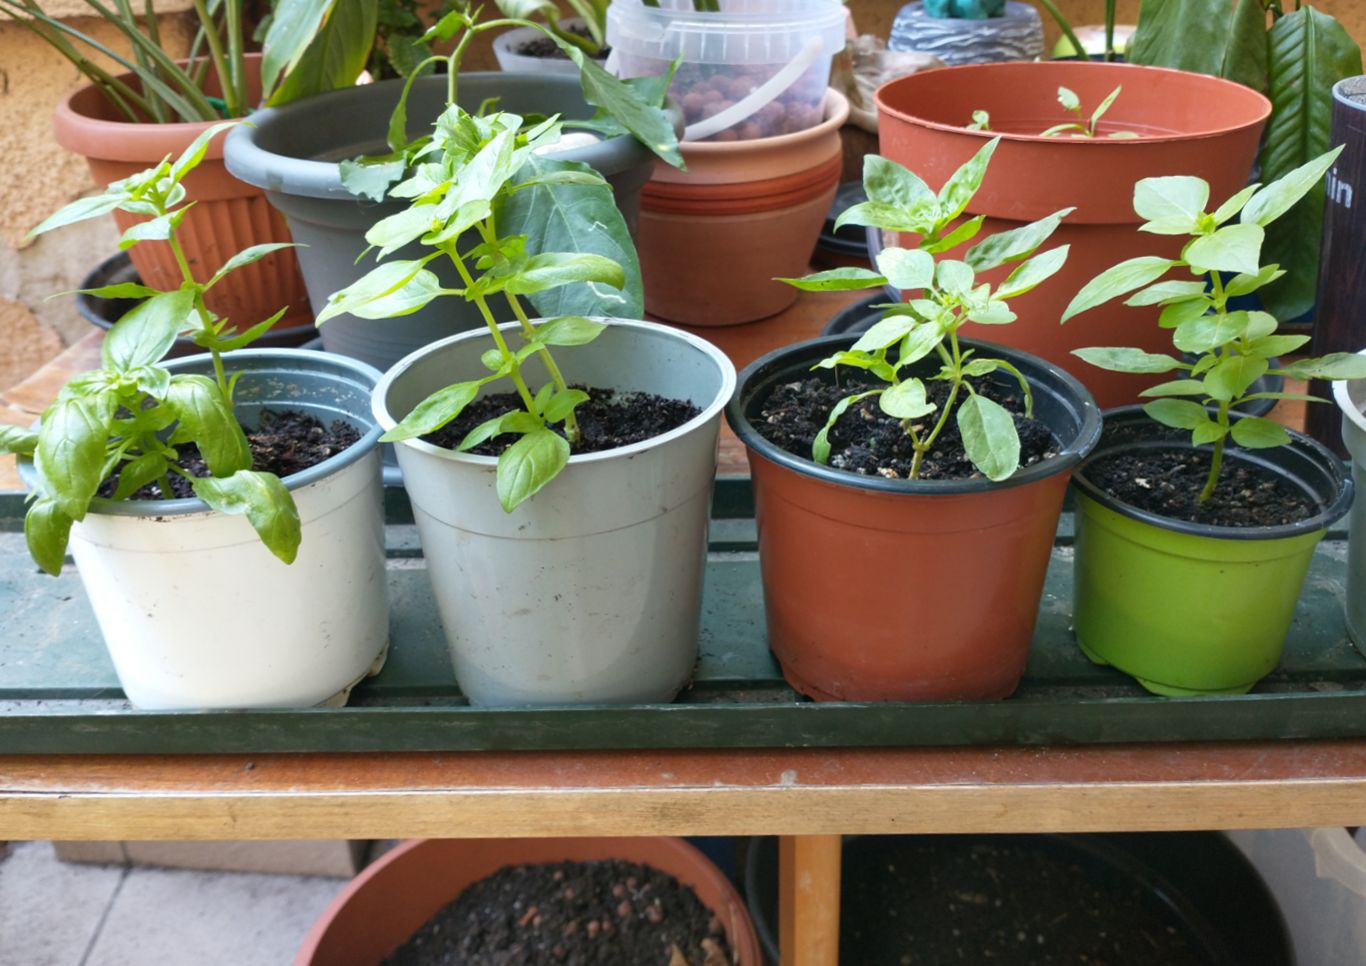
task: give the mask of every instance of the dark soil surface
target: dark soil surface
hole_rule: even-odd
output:
[[[531,40],[520,43],[511,48],[514,53],[527,57],[568,59],[557,45],[551,40],[538,32],[537,36]],[[568,32],[589,40],[590,35],[587,29],[581,26],[569,26]],[[593,59],[602,62],[610,52],[610,47],[604,47]]]
[[[814,374],[795,382],[776,385],[763,405],[754,426],[768,441],[793,454],[810,460],[812,443],[839,399],[882,383],[867,382],[841,374],[840,386]],[[830,467],[856,473],[905,480],[915,455],[909,436],[897,420],[883,413],[874,397],[851,406],[836,423],[829,436],[831,447]],[[1021,443],[1021,467],[1028,466],[1056,454],[1061,447],[1044,423],[1023,417],[1023,401],[984,380],[971,380],[976,390],[1007,408],[1013,415]],[[966,457],[954,416],[950,416],[933,449],[928,452],[920,467],[920,479],[931,480],[978,478],[982,476]],[[942,407],[949,393],[946,382],[926,382],[929,399]],[[916,425],[928,433],[940,415],[938,409]]]
[[[574,410],[583,437],[574,448],[574,453],[589,453],[613,449],[650,439],[676,428],[698,415],[700,410],[689,402],[645,393],[620,392],[592,387],[577,387],[587,392],[590,398]],[[423,437],[426,442],[454,450],[470,431],[489,419],[522,408],[521,399],[513,392],[480,397],[466,407],[458,418],[435,432]],[[470,452],[481,455],[498,456],[519,437],[504,433],[475,447]]]
[[[732,961],[721,922],[709,912],[692,891],[671,876],[644,865],[616,860],[509,866],[468,887],[385,960],[385,966],[536,966],[543,964],[574,966],[728,966]]]
[[[1077,851],[1007,836],[997,843],[943,836],[900,840],[871,836],[845,845],[840,962],[849,966],[949,966],[955,964],[1010,966],[1158,966],[1209,966],[1207,951],[1186,925],[1143,881],[1126,876]]]
[[[1171,449],[1126,452],[1098,458],[1086,467],[1085,477],[1111,496],[1131,506],[1175,520],[1225,527],[1262,527],[1288,524],[1309,518],[1319,510],[1318,505],[1286,480],[1253,464],[1225,457],[1218,483],[1209,500],[1203,505],[1196,501],[1206,482],[1212,455],[1207,450]]]
[[[309,468],[345,450],[359,440],[361,434],[354,426],[335,420],[329,428],[315,417],[298,411],[263,411],[260,426],[246,434],[252,453],[254,470],[272,473],[282,478]],[[197,447],[191,444],[179,447],[178,465],[193,476],[204,477],[211,475]],[[170,481],[174,499],[194,496],[190,482],[172,474]],[[164,499],[160,487],[154,483],[144,487],[131,498],[141,500]],[[117,474],[105,480],[99,491],[100,496],[111,497],[117,487]]]

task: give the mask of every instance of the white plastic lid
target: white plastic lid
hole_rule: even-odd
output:
[[[722,0],[723,13],[694,11],[693,0],[659,0],[660,7],[647,7],[639,0],[613,0],[607,11],[607,42],[623,55],[670,61],[681,55],[685,63],[736,64],[786,64],[805,49],[812,38],[819,38],[824,55],[832,58],[845,47],[845,8],[839,0]]]

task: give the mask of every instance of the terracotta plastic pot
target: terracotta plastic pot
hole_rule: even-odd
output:
[[[284,218],[269,205],[262,190],[230,176],[223,162],[223,136],[215,137],[203,162],[182,181],[195,205],[186,216],[177,234],[196,280],[205,281],[231,256],[251,245],[292,240]],[[152,167],[169,155],[175,158],[214,122],[172,123],[131,123],[91,84],[74,90],[59,102],[54,115],[54,136],[61,146],[86,157],[94,181],[101,186]],[[285,307],[290,309],[279,324],[282,328],[311,320],[305,288],[293,250],[278,251],[233,273],[206,295],[210,309],[245,329]],[[143,241],[129,250],[135,267],[146,284],[162,290],[179,286],[182,274],[167,244]],[[247,55],[253,73],[248,96],[259,98],[259,55]],[[121,232],[144,218],[116,211],[113,216]],[[141,87],[130,74],[122,79],[136,89]],[[205,89],[212,93],[218,90],[215,78]]]
[[[1169,519],[1122,503],[1087,479],[1087,464],[1122,450],[1148,450],[1189,446],[1189,433],[1156,424],[1137,406],[1105,413],[1105,439],[1076,474],[1077,500],[1073,622],[1078,644],[1094,662],[1111,665],[1134,677],[1146,690],[1163,695],[1237,694],[1246,692],[1277,665],[1314,549],[1331,523],[1343,515],[1351,504],[1353,487],[1340,460],[1321,444],[1296,432],[1290,446],[1248,451],[1230,445],[1224,460],[1253,463],[1280,476],[1320,506],[1314,516],[1294,524],[1253,528],[1220,527]]]
[[[743,901],[728,880],[701,852],[681,839],[664,837],[627,838],[524,838],[409,841],[389,852],[349,883],[312,928],[295,960],[295,966],[375,966],[466,887],[509,865],[617,859],[645,864],[670,874],[693,889],[701,901],[720,919],[739,966],[758,966],[762,963],[757,938]]]
[[[1271,102],[1241,84],[1193,73],[1126,64],[1048,61],[969,65],[921,72],[894,80],[877,91],[881,153],[913,170],[936,190],[990,138],[1002,137],[984,182],[965,214],[987,216],[981,232],[972,243],[1067,207],[1076,207],[1054,234],[1049,244],[1071,244],[1069,259],[1055,279],[1011,303],[1022,319],[1004,331],[989,335],[1079,373],[1103,409],[1136,401],[1138,392],[1166,377],[1125,375],[1082,366],[1069,353],[1076,347],[1103,345],[1136,346],[1156,352],[1169,345],[1169,336],[1155,324],[1160,307],[1133,308],[1116,301],[1092,310],[1063,327],[1058,323],[1065,306],[1087,281],[1118,262],[1141,255],[1178,255],[1182,238],[1137,232],[1141,220],[1132,209],[1133,185],[1145,176],[1194,175],[1209,181],[1213,205],[1245,186]],[[1118,85],[1124,89],[1103,120],[1100,131],[1129,130],[1143,134],[1135,139],[1042,137],[1036,133],[1070,118],[1056,102],[1060,85],[1075,91],[1088,112]],[[989,111],[991,132],[966,130],[974,110]],[[995,283],[1011,270],[1007,265],[983,277]]]
[[[1023,672],[1070,469],[1099,440],[1100,414],[1087,390],[1066,372],[1021,352],[978,342],[979,355],[1007,360],[1027,376],[1035,396],[1035,416],[1046,423],[1059,441],[1059,455],[1023,469],[1001,484],[985,480],[907,481],[842,472],[780,449],[757,433],[754,422],[772,386],[804,376],[815,362],[852,341],[835,335],[776,350],[743,370],[726,418],[747,447],[754,489],[769,644],[792,687],[818,700],[925,700],[1002,698],[1013,692]]]
[[[842,154],[839,130],[848,115],[848,102],[838,91],[828,91],[823,123],[799,133],[745,141],[682,143],[686,172],[656,161],[654,175],[642,191],[638,246],[649,314],[692,326],[723,326],[753,321],[782,311],[794,302],[798,290],[772,279],[804,275],[839,182]]]

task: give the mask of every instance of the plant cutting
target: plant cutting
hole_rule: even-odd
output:
[[[1056,241],[1070,245],[1071,255],[1056,282],[1022,296],[1015,308],[1023,320],[1001,334],[1009,343],[1066,368],[1075,365],[1071,350],[1093,342],[1120,344],[1139,332],[1140,347],[1155,352],[1163,347],[1163,332],[1153,324],[1158,308],[1110,303],[1096,310],[1088,343],[1075,330],[1055,324],[1073,294],[1105,268],[1152,250],[1153,239],[1132,231],[1140,224],[1131,207],[1132,185],[1144,177],[1178,171],[1205,178],[1220,197],[1230,195],[1245,184],[1261,128],[1272,107],[1263,96],[1233,82],[1177,71],[1094,62],[1047,61],[1034,63],[982,64],[927,71],[890,81],[877,94],[882,153],[892,160],[912,165],[935,191],[990,138],[1002,138],[992,169],[965,214],[984,217],[982,237],[1011,230],[1066,206],[1077,209],[1058,229]],[[1140,137],[1042,137],[1039,106],[1052,101],[1061,86],[1076,93],[1080,104],[1100,104],[1121,84],[1124,93],[1112,102],[1098,125],[1099,134],[1126,130]],[[1080,374],[1103,408],[1133,402],[1155,377],[1091,370]],[[966,127],[975,110],[989,112],[991,132]],[[1175,239],[1158,237],[1156,251],[1168,257],[1178,254]],[[964,334],[991,338],[973,322]]]
[[[1076,116],[1078,121],[1057,124],[1039,133],[1041,137],[1055,137],[1066,134],[1072,137],[1094,138],[1098,135],[1097,126],[1123,89],[1119,85],[1106,96],[1087,119],[1076,93],[1065,87],[1058,87],[1057,100],[1062,107]],[[990,116],[988,111],[975,109],[972,113],[972,123],[967,126],[969,130],[990,131]],[[1109,131],[1106,136],[1112,138],[1133,138],[1139,136],[1138,132],[1125,130]]]
[[[1258,159],[1259,177],[1269,184],[1331,148],[1332,88],[1337,81],[1362,73],[1361,49],[1337,20],[1308,2],[1275,0],[1240,0],[1235,7],[1221,0],[1142,0],[1137,30],[1128,52],[1132,63],[1182,69],[1226,78],[1267,94],[1274,106]],[[1267,233],[1267,256],[1287,272],[1280,280],[1258,292],[1262,307],[1282,320],[1301,316],[1313,306],[1320,254],[1324,197],[1323,185],[1316,185]]]
[[[499,74],[460,74],[460,63],[473,40],[486,31],[527,23],[506,19],[482,20],[457,10],[441,19],[424,35],[423,42],[451,42],[451,52],[424,65],[445,65],[445,75],[424,76],[422,65],[407,78],[338,92],[255,116],[253,127],[232,134],[226,149],[229,167],[240,178],[267,188],[270,201],[288,215],[296,240],[309,246],[300,253],[315,312],[326,311],[328,296],[365,275],[366,232],[377,222],[408,209],[407,199],[386,197],[389,187],[403,179],[429,143],[436,120],[458,101],[466,113],[479,113],[480,105],[494,98],[505,117],[538,118],[553,115],[588,131],[576,131],[577,142],[544,143],[556,163],[579,169],[587,164],[610,180],[615,192],[586,203],[570,177],[530,184],[500,214],[500,228],[526,237],[528,254],[568,250],[601,255],[622,265],[627,277],[624,290],[589,284],[570,285],[530,296],[540,314],[638,315],[641,301],[638,265],[629,237],[641,183],[648,177],[652,150],[677,161],[677,137],[659,83],[623,83],[567,44],[582,72],[579,78]],[[485,324],[473,304],[447,302],[438,307],[414,311],[380,325],[348,313],[322,329],[325,347],[387,368],[408,353],[446,335]],[[464,284],[447,260],[431,266],[446,289],[462,288]],[[402,258],[421,257],[419,245],[398,252]]]
[[[864,186],[869,200],[842,213],[840,221],[905,232],[919,239],[915,248],[885,248],[876,269],[840,268],[788,282],[807,290],[842,290],[896,284],[913,292],[910,302],[886,306],[885,316],[854,341],[836,335],[781,349],[747,367],[726,415],[747,448],[754,485],[769,642],[791,686],[818,700],[999,699],[1013,692],[1023,671],[1069,469],[1099,436],[1099,415],[1088,393],[1068,374],[1024,353],[960,337],[966,322],[1006,327],[1016,319],[1010,301],[1056,275],[1068,255],[1065,245],[1038,252],[1069,210],[971,244],[961,260],[940,255],[974,240],[983,219],[959,220],[984,180],[998,141],[992,140],[960,167],[937,193],[909,169],[873,155],[865,159]],[[876,603],[856,611],[828,607],[824,587],[847,585],[869,602],[894,600],[916,619],[908,624],[889,619]],[[997,284],[978,276],[1005,265],[1007,275]],[[970,589],[960,578],[970,570],[974,576]]]
[[[129,701],[147,708],[263,706],[339,700],[382,656],[387,635],[382,541],[372,541],[378,527],[377,431],[364,418],[366,391],[378,373],[305,353],[292,373],[286,356],[248,351],[234,373],[224,359],[268,331],[284,310],[236,335],[208,308],[205,295],[225,277],[278,248],[273,243],[246,249],[224,263],[206,283],[194,280],[177,235],[191,205],[182,181],[203,158],[222,125],[203,131],[184,154],[68,206],[35,228],[35,235],[120,208],[146,217],[122,236],[125,248],[152,239],[165,241],[183,267],[181,285],[164,291],[130,283],[104,287],[90,294],[142,299],[111,328],[102,347],[102,368],[72,378],[42,416],[37,432],[5,429],[0,446],[31,460],[32,501],[24,524],[30,553],[44,570],[57,575],[70,545]],[[349,425],[319,425],[293,447],[317,455],[290,468],[290,479],[255,467],[265,433],[279,434],[308,413],[346,420]],[[208,354],[162,364],[180,334],[188,333]],[[305,524],[321,535],[301,568],[280,570],[300,557]],[[258,418],[256,453],[237,415],[242,409]],[[290,394],[294,416],[275,414],[270,392]],[[241,529],[249,524],[257,539],[247,539]]]
[[[455,101],[441,114],[430,135],[412,146],[408,175],[388,192],[405,206],[371,226],[366,238],[382,263],[330,298],[320,324],[344,313],[363,318],[402,316],[438,299],[467,301],[478,312],[484,327],[419,349],[391,368],[375,391],[375,413],[397,448],[462,691],[480,706],[670,700],[686,684],[695,662],[707,520],[720,412],[735,376],[725,355],[701,340],[648,323],[565,314],[534,321],[522,298],[550,304],[571,285],[586,284],[611,293],[627,283],[623,265],[599,253],[532,251],[512,212],[538,187],[572,187],[576,203],[591,211],[612,207],[609,185],[586,167],[543,157],[539,150],[560,140],[562,123],[553,117],[534,124],[506,111],[472,115]],[[618,217],[618,242],[629,255],[634,250]],[[390,258],[411,245],[422,254],[415,258]],[[443,283],[434,270],[440,262],[455,283]]]
[[[1229,309],[1229,299],[1273,284],[1284,272],[1277,264],[1261,264],[1266,227],[1285,214],[1321,180],[1341,149],[1314,159],[1268,185],[1249,185],[1209,211],[1210,187],[1202,179],[1180,176],[1145,179],[1134,187],[1134,207],[1147,233],[1186,238],[1179,257],[1141,256],[1113,266],[1086,285],[1067,308],[1063,320],[1127,294],[1129,302],[1162,306],[1159,324],[1186,358],[1118,347],[1080,349],[1076,354],[1094,365],[1125,372],[1176,373],[1179,377],[1149,388],[1142,413],[1156,424],[1150,433],[1138,411],[1117,413],[1100,448],[1078,471],[1079,502],[1074,624],[1079,644],[1094,661],[1113,664],[1159,694],[1244,693],[1276,665],[1314,546],[1350,503],[1352,487],[1328,449],[1263,417],[1233,415],[1233,408],[1252,398],[1323,400],[1290,392],[1252,392],[1253,383],[1267,372],[1302,379],[1366,378],[1366,358],[1345,353],[1302,359],[1273,370],[1269,359],[1302,348],[1310,337],[1277,335],[1278,320],[1266,312]],[[1194,277],[1165,278],[1174,270]]]

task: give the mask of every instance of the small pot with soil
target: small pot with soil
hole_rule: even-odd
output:
[[[734,369],[723,353],[699,338],[657,324],[612,319],[589,345],[556,344],[555,361],[569,387],[586,389],[590,398],[576,409],[581,438],[557,477],[506,513],[497,455],[511,449],[512,434],[490,438],[470,452],[450,449],[479,422],[499,415],[488,386],[443,434],[401,440],[397,450],[461,689],[476,706],[669,701],[687,684],[695,663],[709,508],[720,413],[734,386]],[[489,376],[483,360],[496,347],[492,331],[475,331],[444,339],[401,360],[374,390],[374,415],[390,431],[442,387]],[[549,378],[538,354],[523,362],[526,381],[536,387]],[[498,328],[510,342],[519,327],[515,322]]]
[[[420,840],[407,842],[384,855],[349,884],[316,923],[295,960],[296,966],[422,966],[441,963],[484,964],[629,963],[633,966],[760,966],[761,958],[753,925],[735,888],[703,854],[680,838],[602,838]]]
[[[939,446],[921,462],[919,479],[906,479],[915,455],[907,449],[905,429],[868,399],[848,408],[830,434],[832,453],[827,466],[811,459],[811,443],[837,400],[859,388],[813,365],[850,344],[848,336],[831,336],[777,350],[744,369],[726,418],[747,447],[754,488],[769,643],[790,685],[817,700],[927,700],[1004,698],[1015,690],[1024,668],[1070,470],[1098,439],[1101,419],[1092,399],[1075,378],[1037,358],[993,344],[960,342],[979,355],[1005,361],[1024,375],[1033,391],[1033,420],[1024,420],[1018,382],[1000,370],[975,382],[974,394],[992,396],[1011,412],[1021,439],[1021,468],[1000,483],[987,478],[973,467],[951,420]],[[918,362],[912,373],[924,376],[940,366],[937,355]]]
[[[1224,452],[1220,484],[1207,504],[1195,502],[1210,467],[1209,448],[1191,448],[1189,433],[1152,421],[1139,406],[1107,411],[1102,443],[1076,473],[1077,521],[1074,592],[1074,627],[1079,645],[1095,661],[1114,665],[1154,693],[1169,695],[1245,693],[1278,662],[1315,546],[1351,504],[1353,488],[1341,462],[1324,445],[1295,432],[1289,445],[1249,451],[1231,444]]]
[[[72,526],[69,546],[126,696],[136,707],[155,710],[303,706],[344,703],[352,686],[378,669],[388,648],[388,615],[377,425],[368,411],[370,392],[380,374],[364,363],[315,351],[247,349],[231,353],[228,371],[239,374],[234,393],[234,411],[248,430],[254,469],[278,474],[295,501],[301,526],[297,557],[289,566],[271,554],[244,517],[214,510],[185,490],[173,489],[176,498],[94,499],[84,519]],[[213,358],[201,355],[168,361],[163,367],[173,375],[213,376]],[[207,476],[202,459],[190,472]]]
[[[567,75],[578,78],[579,69],[544,32],[536,27],[518,27],[499,34],[493,41],[492,48],[500,70],[511,73]],[[595,44],[582,18],[572,17],[556,21],[562,31],[577,35],[598,49],[589,55],[599,61],[605,60],[611,49]]]

